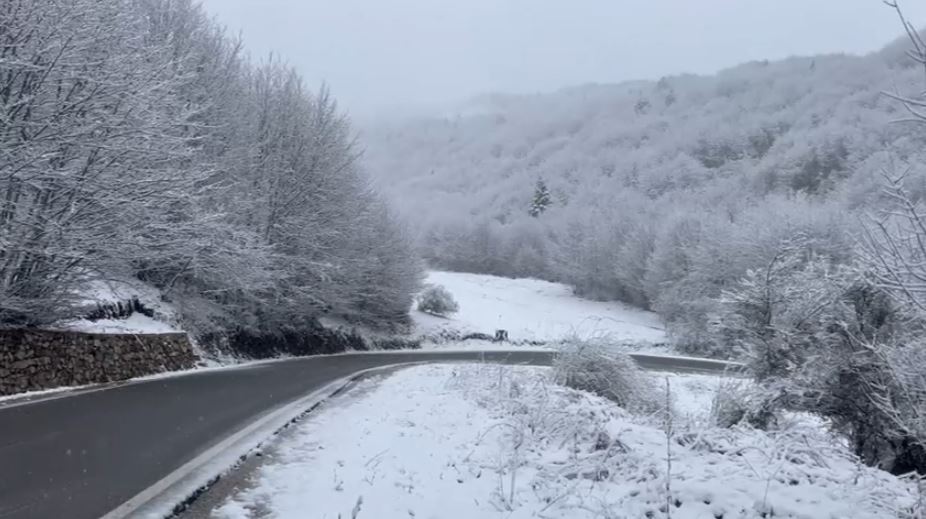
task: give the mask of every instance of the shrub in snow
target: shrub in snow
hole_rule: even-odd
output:
[[[430,285],[419,295],[417,307],[419,311],[433,315],[446,316],[459,311],[459,306],[449,291],[441,285]]]
[[[922,345],[915,342],[867,343],[848,338],[845,342],[833,344],[817,364],[808,364],[804,372],[794,380],[795,392],[804,398],[797,401],[798,405],[827,417],[835,430],[843,433],[849,440],[856,454],[867,464],[878,466],[895,474],[902,474],[915,470],[926,473],[926,419],[926,376],[926,354],[922,353]]]
[[[723,429],[745,424],[758,429],[766,430],[778,423],[781,405],[777,395],[740,380],[726,380],[718,388],[711,403],[710,416],[710,423]]]
[[[554,378],[558,383],[574,389],[590,392],[611,400],[629,411],[648,413],[660,411],[665,400],[665,395],[659,389],[652,378],[646,375],[629,355],[610,348],[604,339],[585,340],[574,338],[565,342],[557,353],[553,366]]]
[[[728,428],[736,425],[742,422],[746,414],[747,404],[745,394],[743,390],[742,382],[733,382],[727,381],[719,386],[712,400],[710,414],[710,420],[713,425],[724,428]]]
[[[842,292],[842,277],[832,271],[826,262],[808,258],[808,251],[814,244],[810,241],[801,237],[784,241],[764,268],[749,271],[732,289],[725,292],[721,299],[725,309],[718,332],[728,339],[745,346],[751,370],[758,380],[784,378],[792,375],[820,345],[821,332],[825,332],[832,311]]]
[[[784,400],[788,408],[820,414],[828,419],[835,430],[845,435],[856,454],[866,463],[899,474],[916,470],[926,474],[926,415],[923,411],[926,407],[926,356],[919,338],[924,322],[916,315],[908,315],[882,290],[863,282],[849,283],[837,301],[829,306],[821,323],[801,332],[808,340],[813,361],[804,363],[788,380],[778,382],[783,386]]]
[[[718,395],[717,424],[728,426],[743,420],[761,429],[774,424],[778,409],[811,412],[827,418],[833,429],[845,435],[854,451],[865,463],[899,474],[915,470],[926,472],[926,430],[923,410],[926,406],[926,362],[917,336],[924,326],[922,318],[897,306],[883,289],[858,279],[849,270],[833,271],[824,263],[807,259],[801,247],[784,246],[763,271],[750,271],[744,279],[723,296],[727,311],[720,327],[749,350],[751,369],[759,386],[743,395]]]

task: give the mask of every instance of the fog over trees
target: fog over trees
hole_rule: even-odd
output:
[[[360,153],[349,121],[325,87],[313,92],[280,58],[251,60],[238,39],[229,35],[190,0],[10,0],[0,10],[0,324],[40,326],[75,314],[87,281],[134,277],[154,285],[181,310],[186,326],[195,333],[242,330],[258,333],[311,326],[319,315],[330,315],[378,326],[404,322],[419,283],[420,266],[400,225],[355,163]]]

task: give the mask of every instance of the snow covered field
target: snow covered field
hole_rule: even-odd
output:
[[[264,463],[251,472],[246,483],[210,513],[214,519],[277,518],[379,519],[567,518],[617,518],[734,519],[777,517],[816,519],[906,517],[898,511],[914,506],[914,485],[857,463],[839,442],[814,425],[798,421],[773,434],[744,429],[716,429],[705,425],[716,380],[709,377],[673,377],[672,440],[666,443],[666,416],[634,416],[606,400],[552,384],[547,369],[482,365],[418,366],[362,383],[288,432],[264,453]],[[667,448],[671,453],[671,470],[667,463]]]
[[[449,334],[485,333],[491,335],[497,329],[507,329],[511,341],[556,341],[571,335],[577,335],[584,338],[605,336],[617,342],[622,341],[653,344],[666,342],[665,331],[656,314],[615,302],[597,302],[576,297],[568,286],[534,279],[512,279],[486,275],[434,271],[429,274],[427,283],[445,286],[460,305],[459,312],[446,319],[414,311],[413,315],[418,333],[430,337],[438,337],[443,332]]]

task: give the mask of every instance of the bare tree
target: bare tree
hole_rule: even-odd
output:
[[[860,256],[868,268],[868,273],[875,284],[900,297],[903,302],[920,310],[926,310],[926,240],[926,208],[911,198],[904,185],[904,175],[892,176],[885,173],[883,191],[889,205],[879,216],[870,218],[862,228]]]
[[[903,28],[911,44],[911,48],[907,50],[907,56],[913,61],[921,65],[926,75],[926,42],[913,24],[908,21],[897,0],[883,0],[886,5],[895,11]],[[922,94],[918,96],[910,96],[897,92],[885,92],[886,95],[901,102],[910,114],[909,121],[920,122],[926,122],[926,102]]]
[[[922,311],[926,309],[926,237],[926,210],[921,201],[910,195],[904,184],[909,168],[900,174],[893,174],[885,169],[882,173],[883,179],[882,191],[887,201],[887,207],[863,225],[860,252],[863,261],[868,268],[868,273],[875,284],[902,298],[904,302]],[[920,34],[906,18],[897,0],[884,0],[885,4],[895,10],[912,46],[907,52],[909,58],[926,69],[926,44]],[[926,124],[926,103],[922,95],[911,96],[896,92],[884,92],[888,96],[901,102],[906,108],[910,116],[907,120]]]

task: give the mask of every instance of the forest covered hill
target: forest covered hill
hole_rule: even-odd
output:
[[[560,207],[584,203],[618,191],[634,191],[652,200],[680,191],[709,190],[721,193],[760,195],[779,193],[829,194],[851,177],[878,169],[872,161],[880,151],[891,151],[903,159],[916,148],[909,126],[889,124],[905,117],[902,106],[882,93],[919,91],[924,72],[906,57],[904,40],[868,56],[831,55],[793,58],[776,62],[750,62],[710,76],[684,75],[610,85],[584,85],[548,94],[526,95],[485,95],[467,102],[452,115],[384,123],[364,130],[365,164],[393,197],[401,200],[409,214],[453,220],[456,213],[492,212],[487,217],[505,224],[527,214],[535,180],[543,178],[554,190]],[[864,199],[864,186],[850,190],[856,204]]]
[[[884,175],[906,174],[905,186],[917,199],[924,190],[923,125],[912,121],[904,105],[885,93],[916,95],[923,87],[924,69],[906,55],[910,43],[905,38],[867,56],[828,55],[746,63],[710,76],[682,75],[610,85],[588,85],[537,95],[486,95],[472,100],[449,115],[376,124],[363,130],[364,165],[414,228],[424,255],[435,267],[513,276],[535,276],[572,283],[580,293],[596,298],[624,300],[659,312],[671,324],[710,321],[723,290],[755,268],[766,265],[785,241],[812,240],[814,249],[837,265],[849,264],[860,218],[882,209]]]

